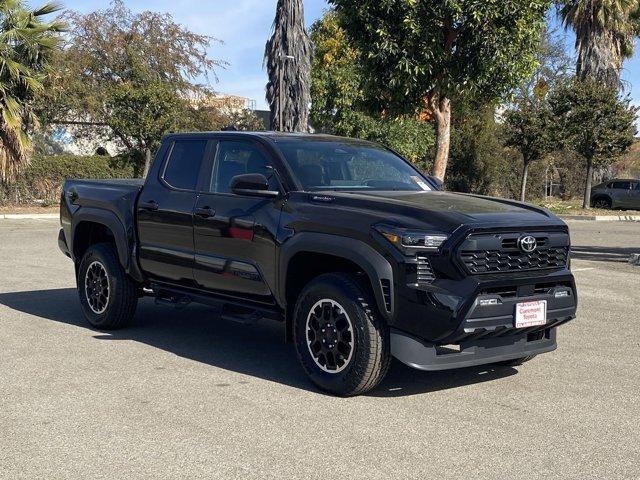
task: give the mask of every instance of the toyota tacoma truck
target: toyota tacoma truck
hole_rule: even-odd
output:
[[[265,318],[284,322],[285,340],[294,342],[299,361],[313,383],[325,391],[344,396],[360,394],[376,387],[387,373],[392,356],[414,369],[430,371],[490,364],[516,365],[556,348],[556,328],[575,317],[577,301],[575,282],[570,270],[570,239],[567,225],[545,209],[510,200],[442,191],[439,183],[384,146],[358,140],[322,135],[230,132],[167,134],[145,180],[68,180],[62,187],[60,249],[74,261],[80,304],[88,322],[98,330],[124,327],[133,319],[140,297],[154,296],[156,303],[183,308],[193,301],[212,306],[212,320],[230,319],[249,324]]]

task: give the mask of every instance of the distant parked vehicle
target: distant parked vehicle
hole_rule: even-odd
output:
[[[640,180],[628,179],[614,179],[593,187],[591,195],[591,206],[595,208],[610,209],[620,208],[623,209],[633,209],[640,210]]]

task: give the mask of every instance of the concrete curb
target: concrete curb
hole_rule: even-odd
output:
[[[10,220],[27,219],[58,219],[60,214],[0,214],[0,219]]]
[[[589,221],[610,222],[617,221],[636,222],[640,222],[640,215],[573,215],[559,215],[559,218],[566,220]]]

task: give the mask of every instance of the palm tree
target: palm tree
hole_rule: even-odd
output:
[[[563,0],[560,6],[560,12],[565,28],[571,28],[575,31],[577,56],[576,71],[577,77],[581,80],[588,78],[603,82],[609,86],[619,87],[623,61],[633,55],[634,41],[638,31],[638,25],[637,18],[640,13],[640,0]]]
[[[303,0],[278,0],[272,36],[266,44],[265,55],[265,63],[269,78],[266,90],[267,98],[271,112],[270,121],[272,130],[305,132],[309,130],[310,81],[311,67],[312,45],[304,25]]]
[[[60,10],[57,4],[49,3],[33,10],[27,9],[21,0],[1,0],[0,6],[0,181],[7,182],[14,181],[28,162],[28,153],[30,146],[28,132],[38,124],[32,108],[34,98],[43,88],[43,82],[50,68],[51,57],[60,44],[63,24],[56,20],[47,23],[41,18]]]

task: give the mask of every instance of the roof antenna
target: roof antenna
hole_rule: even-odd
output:
[[[239,131],[239,129],[234,125],[230,125],[225,127],[224,127],[220,130],[223,131]]]

